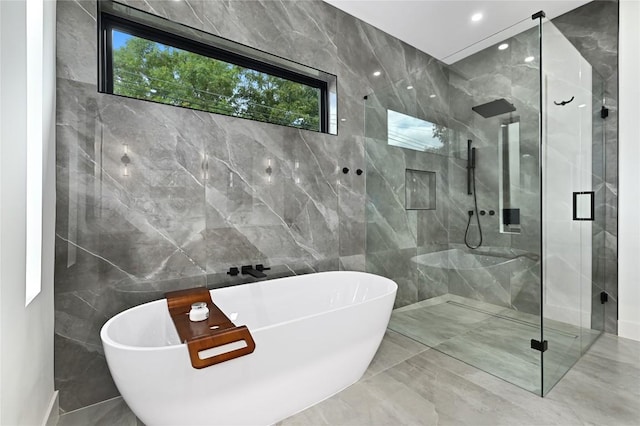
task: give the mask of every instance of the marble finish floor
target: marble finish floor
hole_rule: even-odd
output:
[[[388,331],[371,365],[360,381],[330,398],[279,423],[278,426],[311,425],[578,425],[640,426],[640,342],[604,334],[544,398],[540,397],[393,331]],[[57,426],[87,426],[91,425],[142,426],[120,397],[99,404],[62,415]]]
[[[544,321],[544,340],[548,341],[549,348],[544,353],[544,362],[539,351],[531,349],[531,339],[541,340],[541,317],[454,295],[448,294],[394,310],[389,325],[390,329],[437,350],[534,393],[540,394],[542,386],[541,367],[544,363],[544,388],[545,393],[554,386],[580,357],[582,353],[598,338],[600,332],[546,319]]]

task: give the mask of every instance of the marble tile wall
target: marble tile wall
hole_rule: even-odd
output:
[[[403,306],[423,299],[418,295],[438,295],[445,291],[482,300],[494,300],[493,295],[503,295],[496,303],[529,313],[540,313],[540,264],[535,259],[513,272],[513,279],[491,276],[481,280],[452,276],[437,268],[417,266],[410,260],[415,256],[463,244],[469,209],[473,209],[473,198],[467,194],[466,159],[466,140],[470,138],[477,149],[476,181],[479,209],[499,211],[498,141],[500,129],[506,117],[520,123],[521,188],[512,200],[520,209],[522,226],[519,234],[500,233],[500,216],[482,216],[483,246],[519,250],[540,256],[539,151],[538,85],[539,61],[523,62],[526,56],[538,56],[539,49],[537,28],[508,39],[509,50],[501,51],[493,47],[466,58],[447,68],[448,82],[440,82],[440,93],[448,93],[448,103],[430,104],[427,97],[412,99],[404,89],[412,80],[400,81],[368,98],[366,114],[367,195],[367,268],[403,282],[396,305]],[[431,153],[423,153],[387,146],[384,111],[388,108],[432,121],[437,120],[452,129],[452,138],[441,152],[440,163],[446,164],[446,186],[438,187],[438,209],[446,212],[445,221],[427,220],[428,213],[404,210],[403,174],[411,159],[438,157]],[[615,61],[617,25],[617,2],[593,2],[553,21],[591,63],[601,63],[595,70],[605,75],[607,90],[607,105],[615,104],[614,83],[615,66],[607,65]],[[605,213],[594,226],[594,271],[594,305],[602,288],[615,288],[615,235],[615,208],[611,202],[617,168],[609,155],[615,155],[615,108],[611,108],[612,117],[605,123],[607,166],[604,170],[594,169],[594,186],[599,203],[597,210]],[[517,107],[514,113],[493,118],[483,118],[468,107],[504,97]],[[605,317],[608,331],[615,331],[615,300],[608,305]],[[424,231],[440,234],[430,237],[424,248],[418,241],[417,234]],[[479,241],[478,229],[473,219],[470,228],[471,243]],[[594,309],[594,328],[601,328],[602,310]],[[603,132],[596,119],[594,139]],[[603,151],[595,144],[595,158]]]
[[[204,285],[215,287],[241,283],[243,278],[230,279],[224,272],[231,266],[263,262],[273,267],[272,276],[336,269],[366,270],[392,277],[399,283],[399,306],[446,293],[448,276],[411,262],[415,256],[448,248],[449,243],[461,243],[468,198],[456,203],[448,189],[463,185],[467,117],[454,117],[455,103],[468,101],[467,88],[451,83],[450,72],[442,63],[377,29],[318,0],[229,2],[196,0],[174,1],[125,0],[132,6],[334,74],[338,77],[339,127],[337,136],[322,134],[100,94],[96,90],[96,2],[91,0],[57,1],[57,69],[58,77],[57,146],[56,305],[55,372],[61,410],[69,411],[117,396],[103,356],[98,330],[106,320],[120,310],[161,297],[165,290]],[[365,128],[382,129],[384,117],[366,123],[364,95],[385,92],[379,101],[400,111],[411,110],[419,117],[448,125],[452,132],[447,159],[442,153],[399,154],[378,143],[381,137],[365,138]],[[365,158],[365,146],[385,170],[410,168],[436,172],[436,210],[401,211],[399,199],[404,182],[370,167]],[[564,16],[565,30],[593,56],[613,52],[596,42],[605,30],[608,35],[614,30],[597,19],[611,8],[610,4]],[[603,257],[608,289],[615,300],[615,219],[617,162],[607,164],[607,250]],[[381,213],[366,196],[370,188],[392,203],[379,203],[390,212],[401,212],[400,219],[379,221],[371,233],[369,218]],[[615,130],[607,125],[607,158],[616,151]],[[479,159],[491,156],[490,149],[478,139]],[[505,237],[488,230],[487,239],[498,246]],[[531,293],[525,291],[511,298],[530,305]],[[126,177],[123,173],[124,144],[131,160]],[[480,161],[479,174],[491,175],[491,163]],[[534,251],[524,238],[510,246]],[[606,74],[610,95],[618,72]],[[274,171],[269,184],[264,173],[269,160]],[[481,199],[481,209],[495,205],[493,198]],[[615,307],[607,312],[609,328],[615,315]],[[354,174],[356,168],[366,170],[367,177]],[[615,98],[612,94],[610,106],[615,119]],[[383,72],[378,78],[371,75],[375,69]],[[202,169],[207,159],[209,173]]]
[[[539,238],[540,222],[538,164],[539,150],[538,83],[539,65],[537,61],[525,63],[523,59],[536,53],[539,48],[537,30],[531,29],[499,43],[508,42],[509,49],[500,50],[493,46],[457,62],[450,67],[451,112],[452,118],[460,130],[462,140],[472,140],[472,147],[476,148],[475,184],[478,210],[488,212],[493,209],[496,215],[479,215],[482,234],[482,249],[496,255],[505,248],[535,256],[540,254]],[[539,263],[518,261],[510,264],[508,268],[487,268],[480,271],[454,271],[449,274],[449,292],[530,313],[540,313]],[[518,186],[511,198],[511,207],[520,208],[521,233],[501,233],[500,228],[500,192],[499,141],[503,126],[511,122],[518,122],[520,138],[520,181],[511,183]],[[467,193],[467,156],[465,143],[464,152],[452,153],[450,160],[450,190],[449,244],[459,246],[463,251],[470,210],[474,210],[474,196]],[[516,107],[514,112],[486,118],[473,111],[470,106],[480,105],[500,98],[504,99]],[[474,212],[469,228],[467,242],[476,246],[480,240],[480,233]]]
[[[390,277],[399,284],[396,300],[396,308],[447,293],[448,277],[445,271],[434,268],[423,267],[417,260],[417,256],[446,248],[448,244],[449,192],[448,155],[452,141],[452,133],[445,134],[440,141],[443,146],[429,151],[421,151],[388,145],[387,109],[446,127],[450,126],[448,99],[448,73],[431,73],[432,79],[427,85],[422,85],[423,77],[419,74],[398,81],[389,87],[367,96],[365,114],[365,146],[367,185],[366,190],[366,263],[367,271]],[[409,205],[407,176],[412,176],[407,171],[432,173],[435,180],[435,192],[429,191],[429,196],[435,199],[435,209],[414,209]]]
[[[56,308],[55,373],[63,413],[114,397],[118,394],[107,369],[98,333],[104,321],[121,310],[162,296],[165,290],[204,285],[215,287],[236,284],[247,280],[227,276],[228,267],[262,262],[272,267],[271,276],[339,269],[365,270],[365,176],[353,173],[358,168],[364,169],[364,95],[410,77],[420,78],[422,91],[439,87],[439,81],[446,81],[445,68],[435,59],[321,1],[267,1],[233,2],[192,0],[124,1],[133,7],[335,74],[338,78],[339,135],[334,136],[101,94],[96,91],[96,1],[73,0],[57,2],[57,142]],[[126,148],[130,160],[125,177],[122,157]],[[273,172],[269,184],[265,170],[270,161]],[[383,72],[378,78],[371,75],[376,69]],[[352,170],[348,175],[341,172],[344,166]]]

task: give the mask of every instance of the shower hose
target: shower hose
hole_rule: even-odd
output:
[[[473,214],[471,213],[469,214],[467,226],[465,232],[465,236],[464,240],[467,247],[471,249],[475,249],[479,248],[482,244],[483,240],[482,232],[478,210],[476,191],[475,168],[472,168],[472,179],[473,191],[474,205],[475,213]],[[470,225],[474,214],[476,218],[479,234],[479,241],[477,245],[473,245],[468,242],[468,237]]]

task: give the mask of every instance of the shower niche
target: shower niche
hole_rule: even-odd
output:
[[[405,169],[405,206],[406,210],[436,210],[436,173],[428,171]]]
[[[554,25],[542,13],[514,24],[506,31],[456,54],[461,59],[426,78],[422,71],[365,97],[366,217],[366,271],[392,278],[399,286],[390,328],[413,339],[539,395],[546,395],[603,331],[604,311],[598,297],[604,289],[603,276],[596,271],[594,260],[603,250],[604,206],[604,128],[600,117],[603,95],[603,81]],[[469,186],[469,140],[475,149],[475,189]],[[479,235],[481,230],[481,245],[466,245],[465,235]]]

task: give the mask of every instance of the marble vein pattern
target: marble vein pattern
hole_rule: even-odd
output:
[[[473,138],[479,157],[477,180],[480,209],[497,209],[497,169],[489,159],[496,156],[494,124],[471,113],[469,106],[485,101],[486,92],[514,101],[521,115],[523,140],[533,141],[537,126],[530,83],[536,67],[511,66],[492,57],[479,57],[453,68],[320,0],[286,1],[123,0],[129,6],[332,73],[338,77],[338,135],[333,136],[96,93],[96,2],[89,0],[57,1],[57,194],[55,294],[56,311],[55,372],[61,410],[67,412],[118,396],[103,356],[98,330],[116,312],[161,297],[165,291],[197,286],[222,287],[252,280],[225,275],[230,266],[261,263],[271,266],[270,277],[339,269],[365,270],[392,278],[399,284],[397,308],[450,293],[460,274],[411,261],[421,255],[445,251],[462,244],[471,197],[466,196],[466,139]],[[605,329],[615,332],[617,289],[616,251],[617,231],[617,66],[602,70],[611,114],[603,130],[606,135],[604,182],[599,188],[606,219],[596,234],[605,246],[594,266],[612,300],[605,310]],[[522,261],[520,268],[479,280],[464,276],[460,294],[498,302],[523,313],[534,313],[539,306],[539,266]],[[560,18],[558,25],[582,53],[597,62],[615,58],[617,22],[597,18],[617,12],[617,3],[596,1]],[[522,153],[530,155],[522,196],[523,222],[521,235],[500,234],[497,216],[481,218],[488,245],[539,253],[539,212],[533,200],[539,192],[535,175],[539,155],[534,143],[524,143]],[[407,151],[386,145],[386,107],[447,127],[442,149],[427,152]],[[436,173],[436,210],[406,211],[405,174],[407,169]],[[514,47],[520,54],[533,47],[530,33],[513,38]],[[124,176],[123,154],[125,150],[131,161]],[[586,18],[590,31],[579,25]],[[468,70],[480,66],[475,77]],[[264,171],[271,165],[271,181]]]
[[[125,0],[132,7],[338,75],[339,129],[337,137],[96,93],[96,1],[74,0],[57,2],[57,127],[56,322],[56,386],[60,391],[60,408],[65,413],[118,395],[106,366],[99,336],[100,327],[109,317],[129,307],[162,297],[165,291],[205,285],[211,288],[239,284],[252,279],[225,275],[230,266],[261,263],[271,266],[270,277],[339,269],[365,270],[365,175],[354,174],[357,168],[364,170],[364,95],[418,73],[424,82],[424,89],[445,95],[437,82],[447,80],[443,65],[428,55],[321,1],[268,1],[234,2],[188,0],[184,2]],[[122,157],[126,150],[130,162],[125,175]],[[384,72],[380,79],[371,74],[377,68]],[[271,183],[264,171],[271,165]],[[348,167],[352,172],[344,175],[341,168]]]

